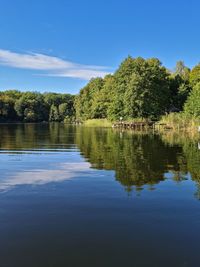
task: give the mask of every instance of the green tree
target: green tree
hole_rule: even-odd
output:
[[[60,120],[63,121],[67,118],[69,118],[73,116],[73,113],[72,108],[70,104],[71,103],[63,103],[59,105],[58,109]]]
[[[44,101],[43,95],[39,93],[33,92],[25,92],[15,103],[15,109],[17,113],[17,114],[23,121],[30,122],[35,122],[44,121],[48,119],[48,110],[46,105]]]
[[[96,94],[95,95],[95,100],[94,98],[95,103],[94,105],[99,118],[105,118],[109,117],[108,111],[110,106],[112,105],[112,103],[115,91],[114,87],[115,83],[115,79],[113,75],[107,75],[104,79],[104,83],[102,89]]]
[[[8,91],[0,92],[0,121],[6,122],[7,121],[16,121],[19,119],[15,110],[14,107],[16,101],[22,94],[18,91],[14,90],[10,90]]]
[[[0,97],[0,121],[10,120],[9,119],[10,110],[12,109],[12,101],[9,97],[4,95],[5,94],[1,94]]]
[[[171,74],[170,79],[170,99],[171,107],[174,108],[181,110],[183,109],[183,106],[191,90],[191,87],[189,79],[190,79],[190,69],[187,67],[185,65],[183,61],[179,61],[176,63],[176,67],[174,73]]]
[[[193,87],[194,86],[198,83],[200,82],[200,64],[199,64],[193,68],[190,73],[190,83]]]
[[[175,75],[179,75],[184,81],[188,81],[190,77],[190,69],[187,67],[185,65],[183,61],[179,61],[176,63],[175,74]]]
[[[75,100],[76,118],[82,120],[82,119],[85,120],[91,118],[99,118],[100,116],[97,103],[95,103],[95,99],[100,92],[101,88],[102,89],[104,82],[105,81],[101,78],[94,78],[96,79],[91,79],[89,83],[81,90],[79,95],[77,96]]]
[[[60,117],[58,107],[54,105],[53,104],[50,108],[49,117],[49,121],[52,122],[59,122],[60,121]]]
[[[58,110],[60,105],[64,104],[64,106],[60,108],[62,113],[63,111],[65,114],[61,114],[61,118],[56,118],[59,116],[55,116],[56,121],[61,120],[66,116],[63,115],[66,115],[69,120],[73,117],[75,112],[74,109],[74,96],[69,94],[47,93],[42,94],[35,92],[22,92],[15,90],[8,90],[0,93],[0,121],[3,122],[9,121],[10,122],[14,121],[33,122],[48,121],[49,117],[50,109],[52,105],[56,106]],[[65,109],[65,111],[62,110]]]
[[[169,106],[169,76],[165,68],[161,66],[160,61],[156,59],[142,60],[140,59],[133,73],[131,76],[130,81],[127,87],[124,98],[124,106],[125,116],[130,118],[137,117],[152,118],[156,118],[166,112]]]
[[[185,104],[184,108],[184,112],[187,114],[191,115],[195,117],[200,117],[200,82],[198,83],[197,83],[191,92],[188,99]]]
[[[114,74],[114,80],[113,89],[114,91],[112,95],[111,103],[108,108],[108,118],[112,120],[119,120],[120,117],[124,117],[124,95],[126,91],[131,78],[131,76],[135,70],[137,66],[137,61],[139,65],[141,63],[140,62],[144,59],[140,58],[135,59],[130,56],[128,56],[121,64],[118,69]]]

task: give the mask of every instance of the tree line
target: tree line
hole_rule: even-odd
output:
[[[136,118],[140,118],[159,119],[160,116],[171,112],[177,112],[181,111],[192,116],[200,117],[200,64],[191,69],[186,66],[183,61],[178,61],[173,72],[169,70],[156,58],[145,59],[141,57],[135,58],[129,56],[123,61],[115,72],[104,77],[91,79],[85,87],[80,90],[79,94],[75,96],[68,94],[46,93],[42,94],[37,92],[21,92],[13,90],[0,92],[0,122],[13,121],[33,122],[50,121],[62,121],[71,122],[75,120],[82,121],[89,119],[97,119],[106,118],[111,121],[117,120],[121,117],[125,120]]]
[[[69,94],[47,93],[42,94],[37,92],[22,92],[14,90],[7,90],[9,91],[0,92],[0,122],[16,122],[20,121],[25,122],[41,122],[46,121],[55,122],[59,122],[63,121],[70,122],[74,119],[75,114],[74,105],[74,96]]]
[[[108,75],[104,78],[100,78],[92,79],[80,92],[75,99],[76,119],[85,120],[95,118],[107,118],[110,120],[117,120],[121,117],[125,120],[136,118],[142,118],[159,119],[160,116],[171,112],[182,111],[190,115],[196,116],[200,116],[200,64],[191,69],[186,66],[183,61],[177,62],[175,70],[171,71],[164,67],[159,60],[155,58],[145,59],[140,57],[136,58],[129,56],[121,64],[113,75]]]

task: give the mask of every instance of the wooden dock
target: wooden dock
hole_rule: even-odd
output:
[[[139,122],[117,122],[112,125],[113,128],[121,128],[125,129],[142,130],[148,128],[154,128],[155,124],[155,122],[151,121],[143,121]]]

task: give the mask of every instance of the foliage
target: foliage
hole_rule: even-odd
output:
[[[185,65],[183,61],[179,61],[176,63],[175,74],[175,75],[180,77],[183,79],[181,80],[187,81],[189,80],[190,74],[190,69],[187,67]]]
[[[200,64],[198,64],[198,65],[194,67],[191,71],[190,76],[190,82],[192,86],[194,86],[198,83],[200,82]]]
[[[178,61],[176,65],[175,72],[171,75],[170,80],[170,86],[171,98],[170,96],[171,102],[171,106],[174,107],[175,107],[180,110],[183,110],[183,107],[186,100],[191,90],[191,86],[189,81],[190,75],[190,69],[187,67],[185,65],[183,61]]]
[[[200,82],[196,84],[189,97],[185,104],[184,109],[186,114],[191,115],[195,117],[200,117]]]
[[[161,64],[161,62],[156,58],[145,59],[141,57],[135,58],[128,56],[120,65],[115,72],[104,77],[91,79],[80,91],[78,95],[74,96],[69,94],[47,93],[42,94],[35,92],[27,92],[23,93],[15,90],[0,92],[0,122],[12,121],[35,122],[45,121],[56,122],[84,121],[94,119],[106,119],[110,121],[118,121],[121,116],[123,120],[134,120],[134,118],[159,120],[164,114],[183,111],[182,115],[171,115],[165,118],[171,122],[171,118],[178,118],[180,125],[183,125],[182,121],[184,116],[196,117],[200,117],[200,85],[197,83],[200,82],[200,63],[191,70],[186,66],[183,61],[178,61],[173,72],[171,72]],[[188,125],[188,118],[184,118],[187,121],[184,123]]]
[[[27,92],[23,93],[15,90],[0,92],[0,122],[8,122],[17,121],[30,122],[53,121],[64,121],[66,117],[70,120],[74,115],[74,96],[68,94],[64,94],[48,93],[43,94],[35,92]]]
[[[44,101],[43,95],[39,93],[33,92],[25,92],[15,103],[15,109],[17,113],[17,114],[23,121],[27,122],[31,122],[44,121],[48,119],[48,114],[47,107]]]
[[[165,68],[161,66],[161,63],[156,59],[145,60],[140,59],[140,63],[137,68],[132,74],[124,96],[124,107],[125,117],[133,117],[155,118],[162,114],[164,114],[169,106],[169,83],[168,74]]]
[[[52,122],[59,122],[60,120],[59,111],[57,106],[55,105],[51,105],[49,115],[49,121]]]
[[[80,92],[80,94],[76,97],[75,102],[76,115],[77,119],[82,119],[84,120],[92,118],[100,118],[101,116],[101,114],[99,108],[100,107],[96,104],[95,106],[95,100],[99,93],[102,88],[104,82],[102,78],[95,78],[97,79],[92,79]]]
[[[128,56],[120,65],[119,67],[113,75],[108,75],[103,79],[99,78],[93,79],[84,87],[76,97],[75,103],[76,117],[79,120],[85,120],[97,118],[106,118],[112,121],[117,120],[121,117],[125,120],[138,117],[145,118],[156,119],[172,110],[182,110],[185,102],[191,90],[190,77],[190,69],[184,65],[182,61],[178,61],[174,72],[170,73],[161,63],[158,59],[154,58],[148,59],[140,58],[142,57],[134,58]]]

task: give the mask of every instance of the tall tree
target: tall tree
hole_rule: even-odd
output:
[[[166,69],[162,67],[160,61],[154,58],[147,60],[141,60],[136,63],[139,63],[135,69],[134,73],[131,75],[131,79],[127,87],[125,94],[124,100],[125,112],[125,116],[130,118],[137,117],[152,118],[156,118],[166,112],[169,106],[169,76]]]
[[[192,86],[194,86],[198,83],[200,82],[200,63],[192,69],[190,75],[190,82]]]
[[[54,105],[53,104],[50,108],[49,117],[49,121],[52,122],[59,122],[61,120],[60,117],[58,107]]]
[[[96,79],[91,79],[89,83],[81,90],[79,95],[76,97],[75,102],[76,115],[77,119],[83,119],[83,120],[91,118],[98,118],[99,116],[99,112],[97,106],[96,106],[94,101],[97,96],[100,92],[101,88],[102,89],[104,81],[102,78],[94,78]]]
[[[46,120],[48,119],[48,110],[46,105],[44,101],[43,95],[39,93],[33,92],[25,92],[15,103],[15,109],[17,113],[17,114],[23,121],[30,122],[34,122]]]
[[[178,61],[176,64],[175,72],[171,75],[170,83],[171,101],[171,106],[180,109],[178,110],[182,110],[183,108],[183,106],[191,90],[190,79],[190,69],[187,67],[185,65],[183,61]]]
[[[184,109],[185,113],[189,115],[191,115],[195,117],[200,117],[200,82],[196,84],[191,92],[191,93],[185,104]]]

